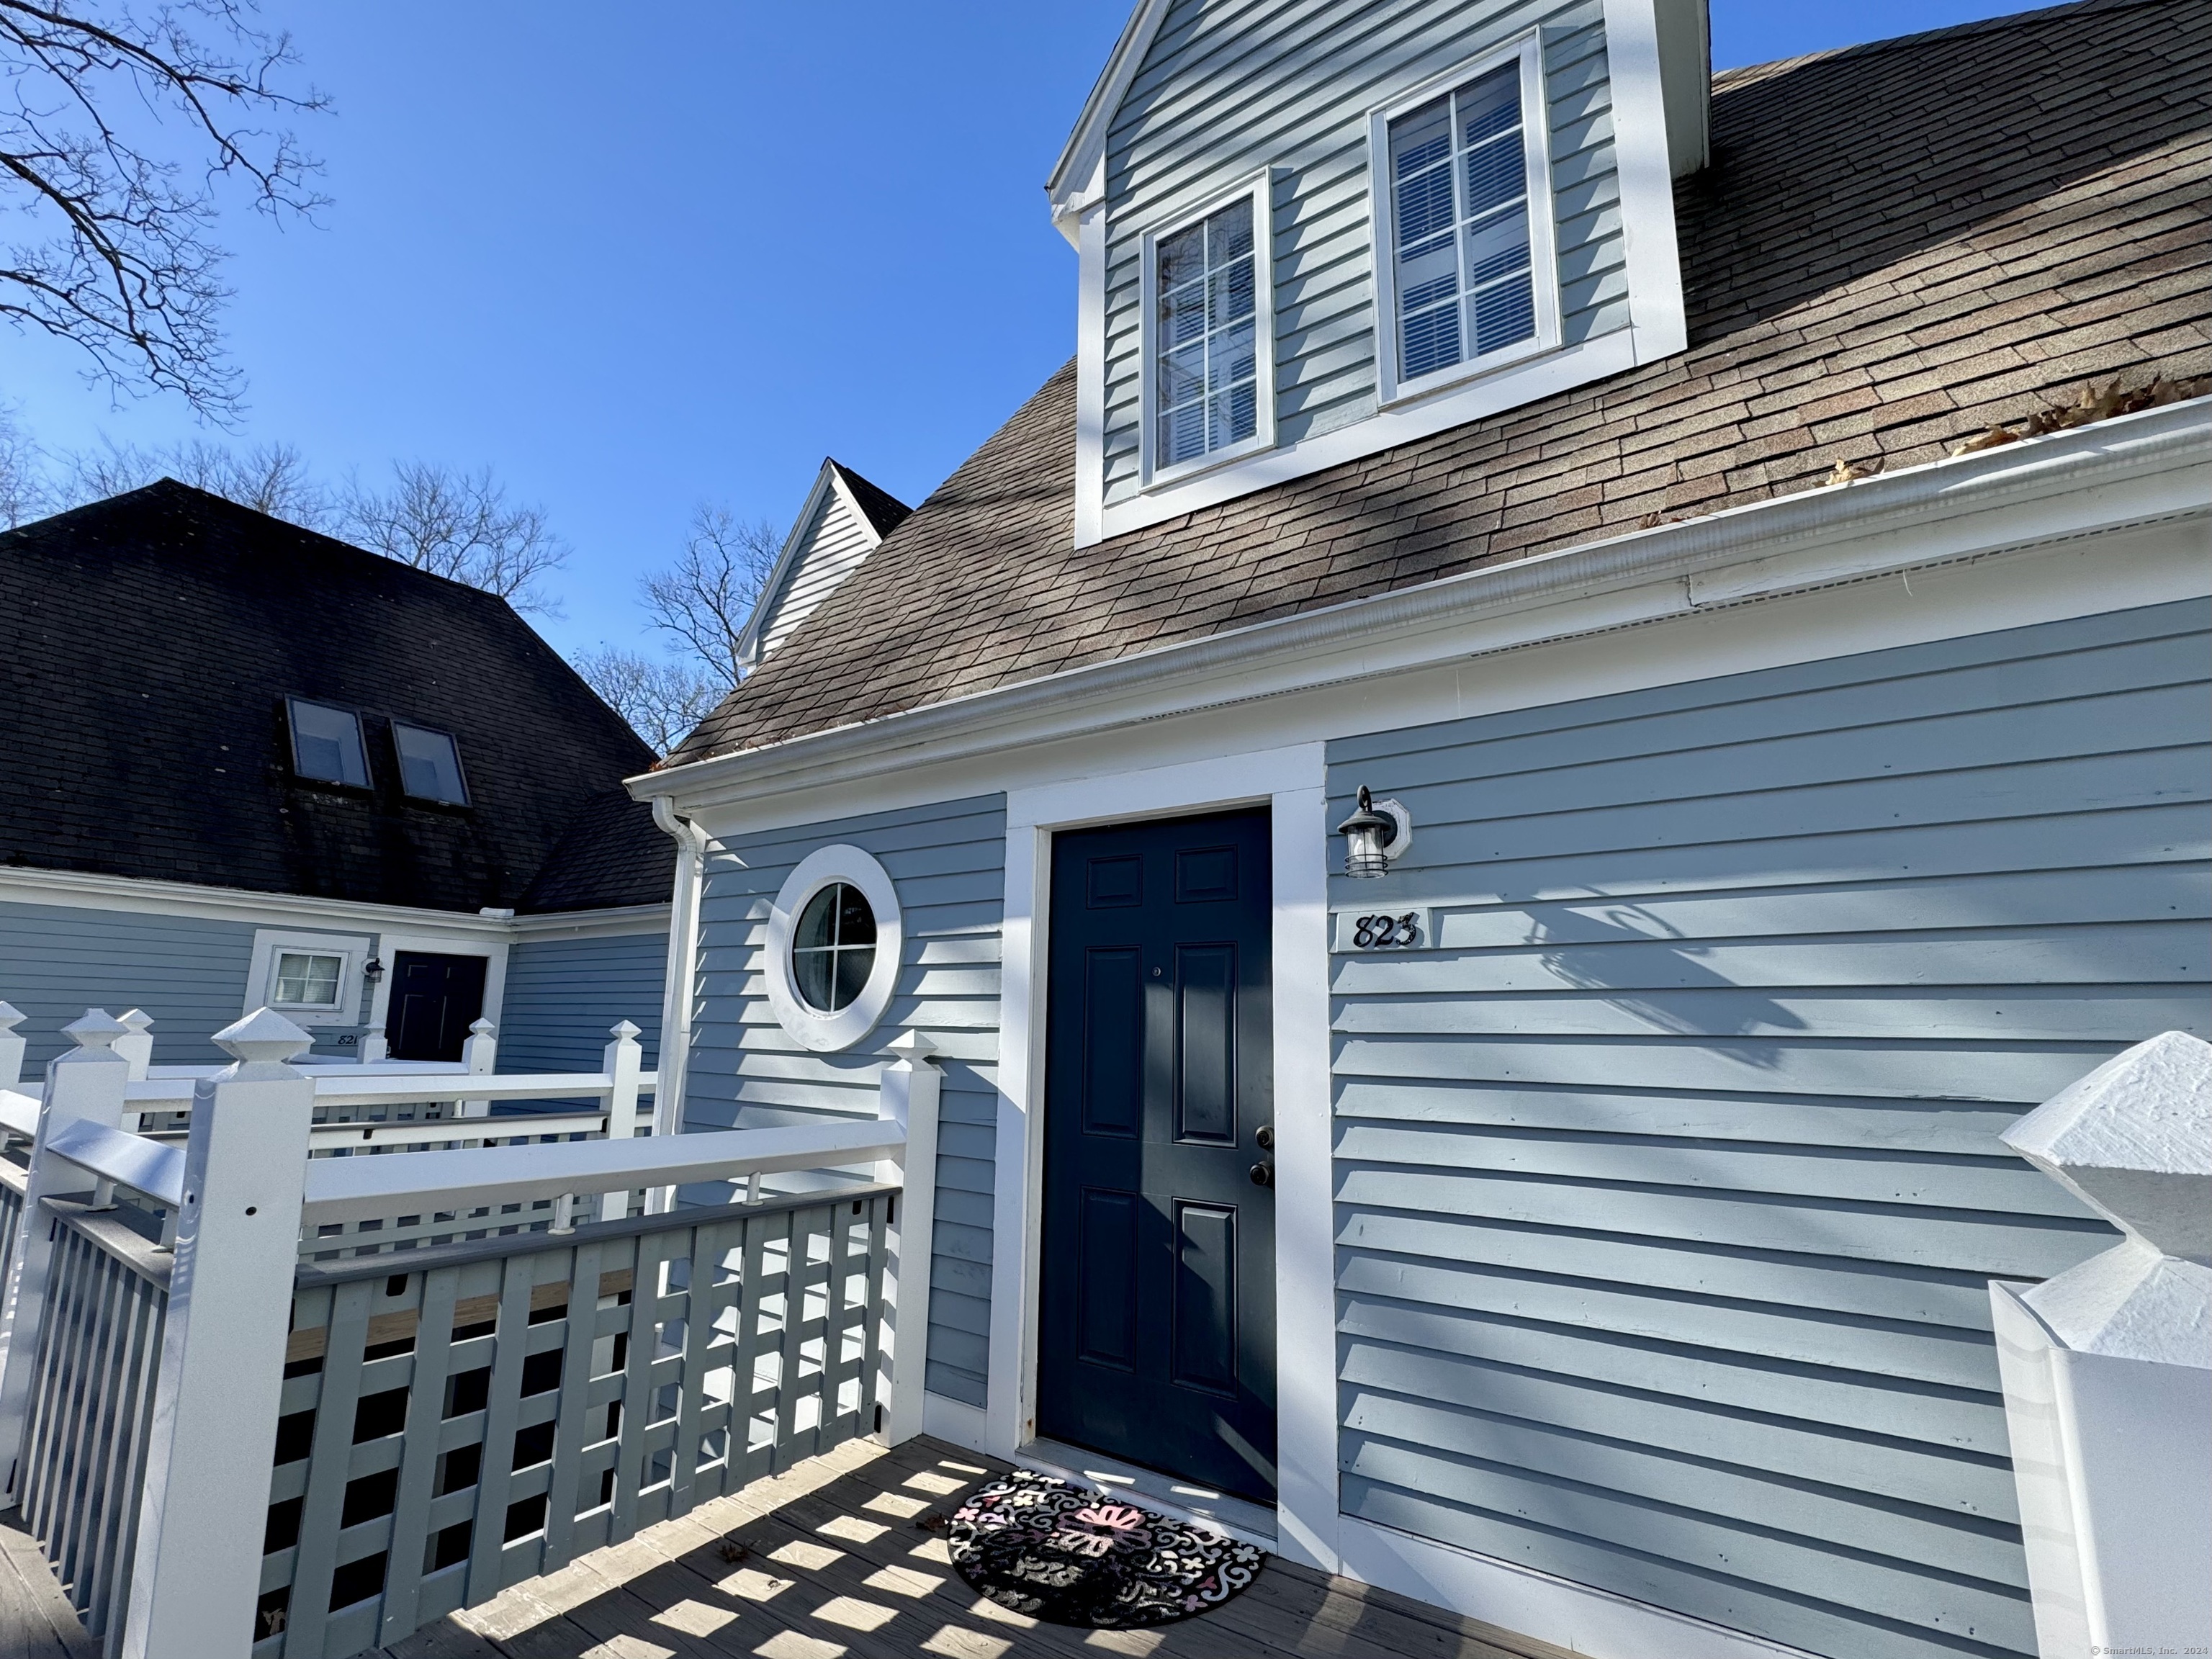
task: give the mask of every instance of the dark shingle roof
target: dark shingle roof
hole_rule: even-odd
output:
[[[504,601],[167,480],[0,535],[0,615],[9,618],[0,714],[0,863],[460,911],[516,906],[562,834],[589,801],[652,764],[652,752]],[[290,694],[362,710],[375,790],[343,792],[290,776],[281,708]],[[466,809],[411,804],[398,796],[388,721],[396,715],[456,736],[472,800]],[[656,848],[657,891],[603,866],[607,897],[588,897],[580,879],[565,884],[563,906],[666,899],[672,854]]]
[[[1808,488],[1838,459],[1902,465],[1940,458],[1948,444],[2100,377],[2196,376],[2212,369],[2212,240],[2207,224],[2212,0],[2092,0],[2088,3],[1728,73],[1714,82],[1711,167],[1677,186],[1690,347],[1673,358],[1079,550],[1073,547],[1074,370],[1065,367],[933,494],[678,751],[674,762],[781,740],[1626,532],[1650,518],[1710,512]]]
[[[650,808],[617,787],[590,798],[572,819],[516,908],[525,913],[562,912],[598,908],[666,902],[671,895],[677,844],[653,823]]]
[[[887,536],[915,510],[849,468],[832,459],[829,462],[851,492],[855,503],[879,537]]]

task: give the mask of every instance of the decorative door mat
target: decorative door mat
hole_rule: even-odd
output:
[[[1261,1568],[1264,1553],[1251,1546],[1031,1471],[1019,1469],[981,1488],[954,1516],[946,1534],[952,1564],[971,1587],[1000,1606],[1049,1623],[1085,1628],[1132,1628],[1173,1622],[1222,1605],[1252,1583]]]

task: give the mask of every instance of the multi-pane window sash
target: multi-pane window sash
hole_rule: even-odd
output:
[[[289,1006],[331,1006],[337,1004],[344,958],[333,955],[283,952],[279,955],[274,995],[276,1003]]]
[[[1400,378],[1407,382],[1530,339],[1536,332],[1520,66],[1510,63],[1389,123]]]
[[[1168,469],[1253,438],[1258,429],[1258,370],[1256,344],[1256,265],[1251,199],[1248,197],[1158,242],[1156,248],[1155,469]]]
[[[793,978],[801,1000],[820,1013],[836,1012],[848,1007],[866,988],[874,967],[878,934],[875,915],[858,887],[838,882],[816,893],[802,911],[792,939]]]

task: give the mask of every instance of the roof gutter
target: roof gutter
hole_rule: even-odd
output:
[[[1771,500],[1176,644],[642,775],[628,781],[638,798],[702,802],[804,775],[808,784],[838,781],[919,763],[955,760],[1019,744],[1091,734],[1151,717],[1101,705],[1135,690],[1257,671],[1350,645],[1391,641],[1616,590],[1680,580],[1683,613],[1891,571],[1920,568],[2068,535],[2143,521],[2143,514],[2099,517],[2094,491],[2201,463],[2212,431],[2212,398],[2203,398],[1984,452]],[[2063,499],[2076,508],[2041,532],[1996,524],[1983,544],[1968,538],[1929,551],[1934,527],[1977,514]],[[1802,556],[1835,544],[1909,531],[1913,546],[1872,566],[1802,568]],[[1236,693],[1196,698],[1173,712],[1184,713],[1297,686],[1253,687],[1249,681]],[[1800,555],[1801,567],[1718,580],[1717,572],[1775,561]],[[2176,501],[2201,513],[2202,489],[2185,488]],[[1468,656],[1465,647],[1431,653],[1427,661]],[[1580,623],[1540,640],[1595,631]]]

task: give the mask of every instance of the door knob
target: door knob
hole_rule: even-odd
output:
[[[1263,1161],[1250,1166],[1249,1178],[1255,1185],[1264,1188],[1271,1188],[1273,1182],[1273,1169],[1271,1162]]]

